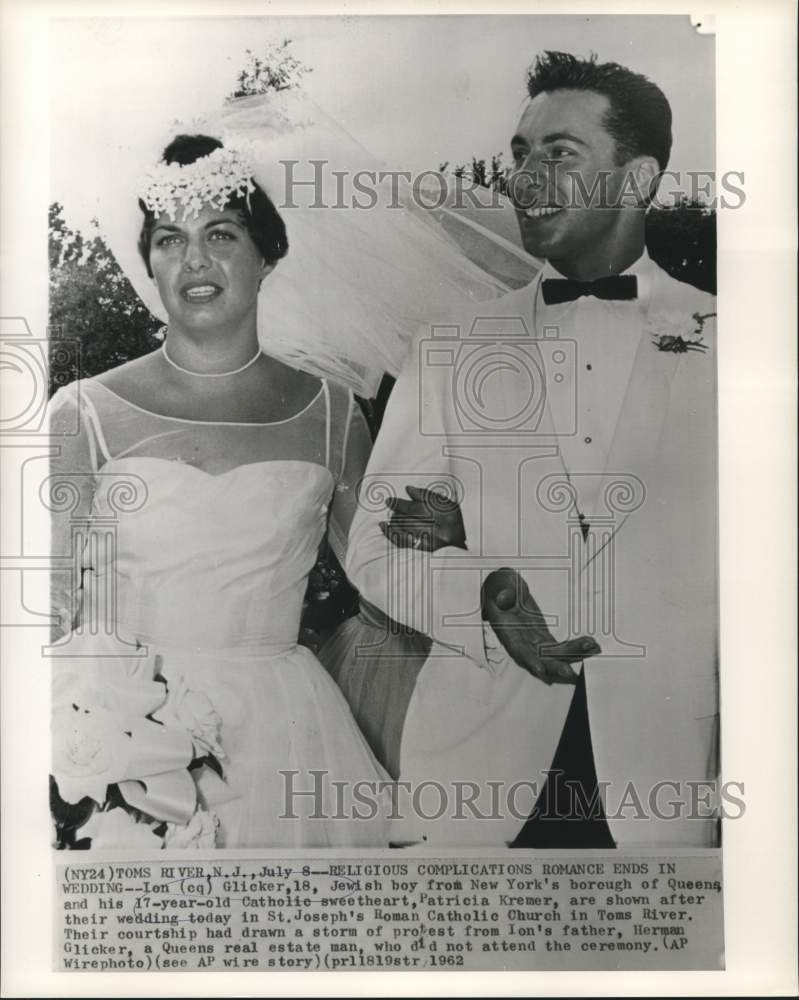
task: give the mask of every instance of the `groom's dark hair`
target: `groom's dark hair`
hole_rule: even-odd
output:
[[[590,91],[604,95],[611,102],[604,123],[616,146],[616,164],[621,165],[638,156],[653,156],[657,161],[661,171],[667,167],[672,145],[672,114],[668,100],[658,86],[643,76],[613,62],[599,63],[594,53],[587,60],[565,52],[547,51],[538,56],[528,72],[527,89],[531,99],[542,93],[564,90]]]

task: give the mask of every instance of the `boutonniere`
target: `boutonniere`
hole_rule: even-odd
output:
[[[650,316],[647,325],[647,332],[650,336],[654,345],[658,350],[673,353],[686,353],[690,351],[705,352],[709,346],[703,342],[703,331],[706,321],[716,316],[716,312],[705,314],[695,313],[690,317],[663,312]]]

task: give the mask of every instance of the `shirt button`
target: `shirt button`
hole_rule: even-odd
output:
[[[586,444],[588,444],[592,443],[592,439],[590,436],[586,436],[584,440]]]
[[[592,366],[591,364],[587,364],[586,367],[586,369],[590,371],[592,370]]]

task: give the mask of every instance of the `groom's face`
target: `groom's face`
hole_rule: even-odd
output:
[[[557,262],[575,260],[587,252],[595,253],[605,243],[610,246],[621,223],[621,215],[630,209],[612,209],[604,206],[617,203],[631,165],[618,165],[615,139],[607,131],[605,120],[610,104],[608,98],[595,92],[564,90],[540,94],[529,102],[511,141],[514,167],[510,180],[510,194],[514,204],[524,247],[532,255]]]

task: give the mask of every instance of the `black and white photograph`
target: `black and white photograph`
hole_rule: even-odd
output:
[[[718,657],[714,206],[705,194],[714,178],[714,38],[680,17],[658,23],[688,50],[681,66],[664,67],[679,114],[655,80],[587,49],[631,46],[638,64],[659,62],[647,18],[599,19],[589,29],[558,18],[539,20],[541,39],[574,38],[571,52],[546,47],[519,63],[499,116],[516,124],[487,147],[475,123],[456,123],[461,148],[451,151],[430,136],[427,170],[404,169],[422,154],[420,137],[396,122],[414,148],[394,152],[398,170],[382,169],[310,95],[316,67],[298,39],[281,38],[268,23],[245,27],[261,49],[245,49],[231,87],[213,121],[177,122],[154,154],[122,103],[111,123],[106,92],[96,103],[96,145],[70,115],[56,115],[56,142],[95,221],[87,233],[69,221],[70,177],[51,209],[51,329],[59,330],[49,430],[59,449],[52,468],[53,555],[68,564],[53,573],[54,749],[52,790],[58,847],[156,843],[229,847],[442,846],[613,847],[616,843],[713,846],[718,844]],[[216,50],[218,27],[90,22],[63,25],[64,61],[87,86],[99,67],[86,53],[169,43],[187,30]],[[453,32],[449,21],[311,22],[300,34],[375,51],[394,34],[399,48]],[[480,22],[467,19],[456,30],[475,41]],[[493,22],[497,46],[516,25]],[[443,87],[432,107],[455,104]],[[351,100],[366,119],[363,92]]]
[[[14,474],[12,520],[20,540],[4,551],[4,626],[29,648],[48,715],[27,784],[50,902],[42,970],[67,983],[122,983],[130,973],[338,972],[408,972],[729,971],[729,910],[743,905],[736,873],[727,899],[728,849],[761,797],[727,734],[748,718],[724,695],[743,678],[761,688],[775,654],[758,655],[754,609],[771,582],[729,562],[729,403],[752,369],[734,321],[745,268],[731,282],[722,239],[752,202],[747,172],[724,145],[720,64],[742,33],[720,13],[384,13],[169,13],[126,8],[49,15],[35,41],[47,66],[37,170],[46,217],[36,218],[39,310],[30,316],[3,285],[2,354],[18,400],[3,416],[4,466]],[[795,679],[785,677],[785,720],[795,716]],[[747,622],[748,655],[727,637]],[[196,995],[223,995],[213,976]]]

